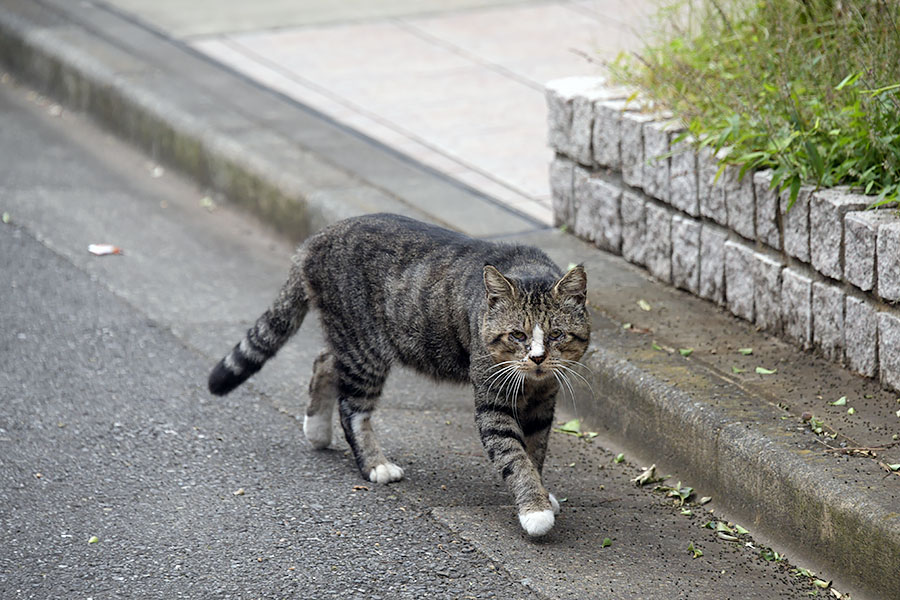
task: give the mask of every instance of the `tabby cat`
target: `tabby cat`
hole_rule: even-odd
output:
[[[274,303],[248,331],[245,337],[218,363],[209,376],[209,391],[222,396],[257,372],[299,328],[310,306],[318,310],[327,345],[314,362],[304,426],[305,435],[315,448],[326,448],[331,442],[333,408],[336,400],[342,428],[362,475],[371,482],[388,483],[402,479],[403,470],[383,455],[370,420],[392,363],[401,362],[436,379],[471,383],[474,387],[475,420],[483,446],[515,498],[522,527],[534,537],[551,530],[560,504],[542,485],[541,473],[558,390],[588,346],[590,322],[586,304],[586,274],[580,265],[564,273],[537,247],[486,242],[397,215],[379,214],[343,220],[307,239],[296,251],[289,277]]]

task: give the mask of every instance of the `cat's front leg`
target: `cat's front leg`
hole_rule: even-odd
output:
[[[541,476],[554,416],[556,397],[555,390],[539,388],[532,393],[526,405],[525,414],[519,418],[523,432],[526,450],[534,465],[539,475]],[[559,514],[560,510],[559,503],[552,493],[548,493],[548,498],[554,514]]]
[[[540,472],[527,451],[525,434],[511,406],[500,402],[491,401],[487,394],[476,393],[476,424],[485,450],[513,494],[517,506],[520,523],[527,533],[532,536],[544,535],[553,527],[555,520],[555,512],[548,493],[542,485]]]

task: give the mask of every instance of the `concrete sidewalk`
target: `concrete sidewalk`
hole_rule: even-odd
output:
[[[696,299],[688,299],[618,260],[546,228],[541,213],[485,191],[453,170],[427,166],[426,158],[360,134],[350,116],[335,118],[222,65],[204,53],[211,48],[242,48],[271,35],[277,43],[316,32],[324,38],[375,26],[363,12],[354,23],[344,14],[302,14],[306,25],[290,33],[221,33],[175,28],[149,13],[138,15],[139,5],[74,4],[63,0],[7,0],[0,8],[0,54],[9,70],[67,106],[91,114],[109,129],[145,148],[158,162],[178,168],[217,194],[248,207],[295,240],[335,219],[362,212],[388,210],[434,221],[474,235],[530,240],[547,248],[559,260],[586,260],[592,274],[592,302],[599,312],[590,364],[597,398],[578,398],[579,414],[645,464],[653,462],[712,496],[717,512],[750,527],[756,536],[836,579],[857,598],[897,598],[900,587],[900,477],[882,470],[877,461],[900,462],[896,445],[873,456],[826,454],[798,408],[815,405],[815,414],[831,422],[848,421],[861,429],[864,446],[890,445],[898,425],[869,416],[867,406],[893,402],[881,390],[811,355],[798,353]],[[379,21],[382,28],[421,45],[426,28],[437,47],[448,47],[452,20],[482,18],[507,11],[572,10],[582,4],[531,3],[412,16],[399,2],[390,19]],[[381,107],[374,78],[361,90],[357,101]],[[543,118],[538,116],[531,145],[546,156]],[[859,411],[851,420],[843,409],[828,404],[844,394]],[[474,529],[466,534],[492,552],[502,553],[495,539],[481,539]],[[376,59],[363,52],[348,62],[354,68]],[[493,177],[501,171],[490,162],[472,164]],[[776,367],[777,375],[753,375],[754,366]],[[333,68],[322,67],[316,85],[326,85]],[[752,358],[735,356],[736,349],[754,347]],[[383,98],[401,96],[409,90],[390,88]],[[459,44],[451,55],[470,56],[467,46]],[[505,188],[524,191],[509,175]],[[411,47],[404,46],[394,61],[405,60]],[[521,88],[541,97],[539,89],[520,82]],[[677,348],[694,348],[690,357],[681,357]],[[651,312],[638,307],[638,299],[650,302]],[[241,16],[252,31],[260,22]],[[546,162],[533,169],[545,179]],[[430,98],[445,102],[438,86]],[[295,26],[281,14],[277,22]],[[515,102],[506,112],[518,112]]]
[[[107,0],[110,6],[275,90],[312,108],[547,224],[551,223],[550,196],[545,168],[552,154],[546,147],[544,83],[558,77],[598,73],[599,67],[585,59],[607,60],[638,44],[639,33],[654,5],[648,0],[513,1],[483,0],[450,0],[371,2],[340,2],[265,0],[258,2],[160,2],[153,0]]]

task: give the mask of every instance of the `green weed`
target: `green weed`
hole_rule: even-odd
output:
[[[615,79],[643,90],[646,95],[678,115],[694,139],[725,153],[724,163],[739,166],[741,176],[750,169],[773,168],[773,185],[790,191],[792,204],[802,183],[825,187],[844,185],[873,196],[874,206],[897,200],[900,189],[900,57],[900,3],[890,0],[681,0],[664,7],[656,37],[642,53],[620,57],[611,67]]]

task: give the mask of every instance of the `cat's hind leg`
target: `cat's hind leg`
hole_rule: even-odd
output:
[[[372,482],[379,483],[388,483],[401,480],[404,473],[402,468],[388,460],[384,455],[378,442],[371,424],[371,417],[374,406],[369,407],[368,399],[360,398],[341,398],[339,405],[341,420],[347,441],[353,452],[358,466],[363,477]]]
[[[346,439],[353,453],[359,469],[364,478],[374,483],[388,483],[401,480],[404,473],[402,468],[388,460],[383,453],[372,426],[371,417],[376,406],[387,371],[386,366],[376,380],[368,377],[364,384],[348,372],[342,372],[339,382],[339,414]],[[370,376],[377,370],[367,372]]]
[[[309,387],[309,401],[304,418],[303,429],[305,436],[314,448],[319,449],[327,448],[330,444],[332,439],[332,417],[336,400],[338,395],[338,377],[335,367],[335,358],[330,351],[324,349],[314,361],[313,372]]]

